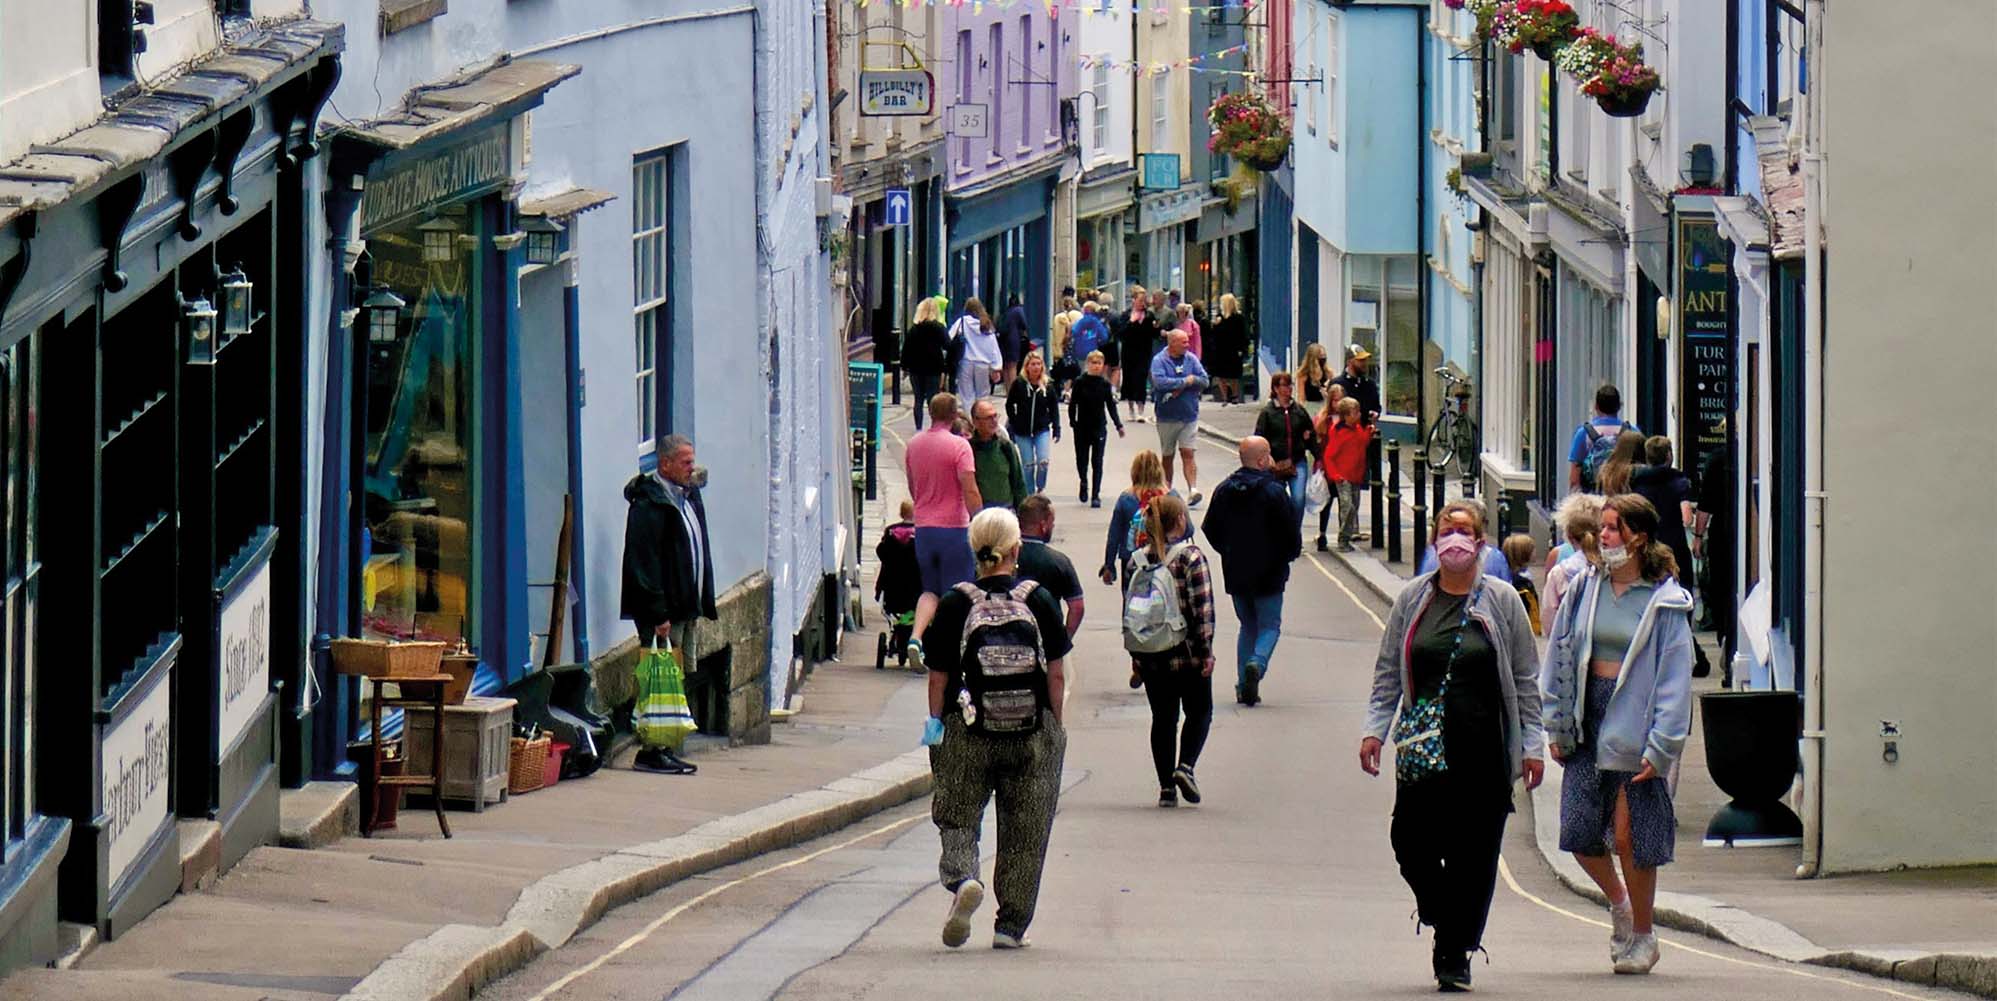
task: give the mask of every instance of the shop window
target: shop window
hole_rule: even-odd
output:
[[[665,350],[670,331],[669,302],[671,245],[667,235],[670,212],[668,153],[662,150],[640,155],[633,164],[632,226],[634,375],[637,406],[637,427],[640,459],[653,455],[657,438],[670,431],[669,387],[663,387],[660,376],[662,358],[669,361],[671,353]]]
[[[1224,153],[1213,151],[1208,154],[1209,170],[1208,175],[1210,180],[1218,181],[1226,178],[1231,170],[1231,159]],[[1207,81],[1206,107],[1211,108],[1214,102],[1230,91],[1226,83],[1215,81]]]
[[[377,636],[470,637],[474,571],[471,541],[474,525],[478,348],[477,237],[482,229],[478,203],[453,206],[429,218],[367,236],[375,276],[408,304],[389,339],[371,339],[368,348],[363,512],[367,546],[361,600],[367,633]]]
[[[31,721],[38,581],[40,566],[35,550],[37,510],[35,471],[39,458],[36,434],[38,382],[34,335],[29,336],[0,355],[0,510],[4,510],[4,596],[0,602],[0,682],[0,754],[4,754],[4,789],[0,789],[0,841],[11,842],[25,836],[27,819],[34,813]]]
[[[1415,414],[1423,370],[1417,263],[1413,256],[1352,256],[1350,260],[1351,288],[1348,310],[1349,343],[1359,344],[1373,354],[1373,372],[1381,387],[1383,411],[1389,415],[1412,418]]]

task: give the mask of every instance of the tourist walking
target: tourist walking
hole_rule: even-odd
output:
[[[1176,306],[1176,323],[1174,329],[1185,332],[1187,336],[1188,349],[1192,355],[1203,359],[1201,325],[1194,317],[1194,303],[1181,303]]]
[[[971,442],[956,431],[961,416],[958,398],[951,393],[938,393],[929,400],[930,426],[912,437],[904,450],[905,473],[914,505],[914,540],[921,583],[921,591],[906,652],[911,669],[921,669],[923,662],[923,639],[934,616],[940,597],[957,583],[973,579],[975,568],[968,539],[969,514],[982,506]]]
[[[1142,514],[1145,506],[1154,498],[1172,493],[1164,482],[1163,465],[1157,453],[1143,448],[1133,457],[1129,470],[1130,486],[1120,494],[1113,505],[1106,540],[1104,562],[1098,575],[1106,584],[1122,579],[1127,585],[1130,558],[1139,547],[1144,525]],[[1183,537],[1190,537],[1191,529],[1188,524]],[[1179,542],[1179,536],[1167,541]]]
[[[1600,565],[1576,580],[1553,622],[1540,677],[1547,733],[1553,756],[1565,765],[1560,802],[1560,849],[1571,852],[1611,903],[1611,960],[1616,974],[1647,974],[1660,956],[1652,922],[1659,867],[1673,861],[1677,826],[1667,778],[1679,761],[1690,728],[1692,667],[1691,596],[1677,581],[1675,557],[1657,538],[1658,514],[1648,501],[1632,493],[1607,497],[1601,514]]]
[[[979,399],[971,408],[972,430],[970,441],[979,491],[983,508],[1001,507],[1013,508],[1027,496],[1025,469],[1019,449],[1006,435],[1001,425],[998,405],[990,399]]]
[[[1220,556],[1225,588],[1231,599],[1239,622],[1236,703],[1252,707],[1260,703],[1260,684],[1266,677],[1280,635],[1284,598],[1291,563],[1301,554],[1300,523],[1286,483],[1273,473],[1269,441],[1253,434],[1243,439],[1237,449],[1241,465],[1216,488],[1212,505],[1202,525],[1209,544]]]
[[[1203,799],[1194,772],[1209,732],[1213,708],[1212,683],[1215,616],[1209,568],[1204,554],[1191,540],[1190,520],[1184,502],[1173,494],[1151,497],[1142,510],[1145,544],[1136,555],[1125,599],[1124,641],[1132,656],[1134,683],[1141,680],[1152,714],[1150,746],[1159,786],[1159,807],[1176,807],[1180,800],[1196,805]]]
[[[1569,584],[1587,573],[1598,559],[1600,520],[1603,503],[1602,495],[1577,492],[1567,495],[1556,510],[1554,518],[1555,528],[1564,542],[1555,548],[1546,573],[1542,618],[1543,623],[1551,623],[1556,619]]]
[[[1688,475],[1673,465],[1673,448],[1669,438],[1659,435],[1646,438],[1644,446],[1644,465],[1636,467],[1629,477],[1629,491],[1642,496],[1652,504],[1659,517],[1657,539],[1671,550],[1688,589],[1695,582],[1693,557],[1687,527],[1694,517],[1693,486]],[[1711,675],[1711,665],[1703,647],[1695,642],[1693,677],[1701,678]]]
[[[1357,536],[1359,489],[1366,484],[1368,450],[1375,438],[1375,430],[1362,422],[1360,401],[1344,396],[1336,405],[1337,420],[1327,427],[1323,449],[1322,470],[1332,489],[1332,497],[1338,508],[1337,548],[1341,552],[1353,552],[1353,539]],[[1326,531],[1332,504],[1328,504],[1320,512],[1316,549],[1321,552],[1328,550]]]
[[[1331,382],[1344,397],[1355,399],[1359,402],[1363,424],[1375,432],[1368,443],[1365,461],[1366,476],[1359,481],[1370,485],[1369,489],[1376,494],[1384,488],[1378,477],[1382,461],[1382,447],[1378,429],[1383,404],[1380,386],[1370,375],[1371,352],[1356,342],[1346,348],[1345,371]],[[1360,529],[1355,531],[1353,539],[1370,540],[1370,531]]]
[[[1224,405],[1241,401],[1240,383],[1247,346],[1246,320],[1239,312],[1238,300],[1231,292],[1220,296],[1218,303],[1219,315],[1204,333],[1202,360],[1215,380],[1216,398]]]
[[[1309,413],[1295,398],[1295,381],[1290,373],[1278,371],[1269,378],[1270,398],[1257,417],[1254,434],[1267,440],[1272,463],[1271,473],[1284,483],[1296,512],[1296,519],[1301,526],[1309,477],[1315,464],[1311,458],[1321,453],[1322,446],[1318,439],[1316,423]]]
[[[1018,295],[1010,295],[1001,321],[998,338],[1003,365],[999,385],[1009,385],[1017,375],[1025,354],[1037,347],[1031,336],[1024,306]]]
[[[1161,319],[1149,309],[1149,294],[1141,287],[1133,286],[1130,295],[1130,307],[1112,327],[1122,364],[1120,390],[1131,419],[1140,422],[1147,420],[1146,408],[1149,397],[1150,360],[1154,357],[1162,330]]]
[[[996,800],[997,840],[992,883],[998,901],[992,948],[1017,949],[1027,946],[1058,801],[1066,738],[1063,726],[1064,659],[1072,648],[1055,600],[1043,586],[1014,578],[1023,540],[1018,521],[1009,509],[981,511],[971,523],[970,540],[976,559],[976,582],[956,585],[938,604],[935,648],[928,666],[928,710],[923,743],[929,746],[934,785],[931,810],[941,840],[940,878],[952,898],[941,937],[953,949],[968,941],[971,918],[983,902],[979,842],[985,803]]]
[[[965,309],[951,329],[953,338],[960,338],[960,360],[956,371],[958,396],[963,400],[975,401],[990,395],[1001,378],[1003,359],[996,328],[989,314],[979,299],[973,297],[966,300]]]
[[[1151,396],[1156,406],[1157,427],[1166,483],[1171,487],[1174,477],[1174,454],[1184,468],[1187,487],[1187,507],[1198,507],[1204,497],[1198,486],[1197,461],[1199,403],[1201,393],[1210,381],[1199,358],[1190,352],[1188,336],[1183,330],[1172,330],[1167,335],[1167,346],[1154,357],[1150,365]]]
[[[944,388],[945,377],[956,372],[951,357],[953,338],[940,319],[940,313],[935,297],[925,297],[918,300],[914,309],[914,319],[903,339],[901,355],[902,366],[910,375],[914,390],[913,409],[914,426],[919,431],[923,428],[929,399]]]
[[[1615,447],[1620,433],[1637,431],[1637,427],[1621,418],[1622,400],[1618,388],[1612,384],[1604,384],[1596,390],[1593,413],[1589,420],[1576,427],[1568,449],[1570,491],[1606,493],[1599,481],[1599,475]]]
[[[1080,479],[1080,500],[1094,508],[1100,508],[1100,491],[1108,427],[1113,424],[1119,438],[1125,437],[1125,429],[1117,410],[1114,391],[1104,375],[1105,366],[1102,351],[1092,351],[1087,355],[1085,372],[1072,386],[1068,405],[1070,433],[1074,440],[1077,472]]]
[[[1020,376],[1010,384],[1005,405],[1008,429],[1024,467],[1025,490],[1030,494],[1045,491],[1053,443],[1061,439],[1059,395],[1049,374],[1043,357],[1037,350],[1026,355]]]
[[[1074,341],[1074,327],[1083,315],[1072,296],[1064,299],[1062,310],[1054,315],[1050,328],[1047,360],[1057,401],[1065,398],[1067,388],[1082,372],[1087,352],[1076,352]]]
[[[1390,836],[1399,870],[1416,897],[1418,921],[1433,928],[1432,973],[1441,991],[1469,991],[1471,983],[1470,955],[1480,949],[1494,890],[1504,829],[1513,807],[1513,781],[1521,778],[1529,792],[1543,779],[1541,711],[1535,642],[1524,606],[1509,583],[1480,574],[1478,552],[1485,542],[1479,513],[1458,500],[1440,509],[1432,538],[1440,555],[1440,569],[1413,579],[1394,602],[1380,644],[1359,761],[1366,774],[1379,775],[1384,742],[1393,734],[1396,793]]]
[[[1627,429],[1618,435],[1608,459],[1600,467],[1598,479],[1598,492],[1605,496],[1631,492],[1631,479],[1637,468],[1643,464],[1645,436],[1639,431]]]
[[[691,647],[695,619],[717,619],[712,552],[703,498],[695,474],[695,445],[689,437],[670,433],[657,443],[657,469],[633,477],[623,489],[628,505],[621,572],[620,615],[635,622],[641,646],[664,641],[683,653]],[[634,756],[633,769],[678,775],[693,774],[697,767],[678,756],[679,745],[646,745]]]
[[[1334,379],[1328,363],[1328,354],[1322,343],[1313,342],[1305,346],[1298,366],[1295,372],[1296,381],[1301,384],[1300,394],[1303,401],[1308,404],[1323,404]]]

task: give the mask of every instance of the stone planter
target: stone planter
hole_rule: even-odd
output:
[[[1745,847],[1801,844],[1802,826],[1798,817],[1782,800],[1793,784],[1798,765],[1799,697],[1795,691],[1709,692],[1699,697],[1707,769],[1717,785],[1733,800],[1712,817],[1703,840],[1708,847]]]

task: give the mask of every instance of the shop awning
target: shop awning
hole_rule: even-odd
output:
[[[580,73],[581,67],[538,60],[515,60],[503,55],[499,60],[442,82],[412,88],[400,109],[382,116],[342,128],[338,134],[342,138],[392,151],[402,150],[493,118],[507,117],[538,100],[552,87]]]
[[[541,217],[556,221],[565,221],[586,211],[602,206],[615,198],[615,194],[597,189],[570,187],[547,195],[521,199],[518,210],[520,215]]]
[[[325,54],[343,49],[345,28],[341,24],[301,19],[260,25],[245,36],[224,43],[213,54],[153,84],[140,95],[123,102],[87,127],[51,144],[35,146],[26,156],[0,167],[0,227],[24,212],[43,211],[90,193],[109,178],[159,155],[186,133]]]

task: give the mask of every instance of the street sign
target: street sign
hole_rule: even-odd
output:
[[[887,226],[893,227],[908,226],[912,220],[912,202],[910,190],[905,188],[890,188],[885,191],[884,221]]]
[[[862,486],[867,499],[876,499],[878,491],[877,459],[882,425],[881,387],[884,373],[884,367],[878,363],[848,362],[849,415],[849,440],[852,451],[852,469],[856,484]]]
[[[952,104],[949,134],[961,138],[987,138],[989,133],[988,105],[980,103]]]
[[[1147,190],[1177,190],[1180,186],[1180,158],[1178,154],[1166,153],[1139,153],[1140,187]]]
[[[932,113],[935,87],[931,73],[920,69],[900,69],[896,70],[862,70],[859,74],[859,114],[863,116],[922,116]]]

